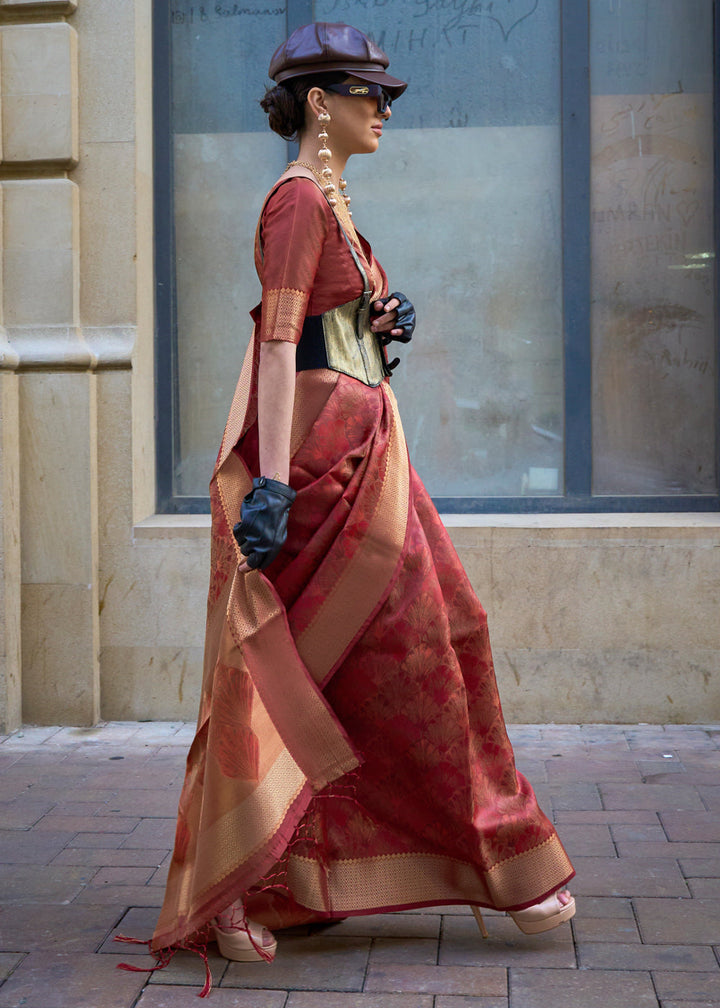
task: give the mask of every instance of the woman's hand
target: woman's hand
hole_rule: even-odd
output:
[[[386,298],[376,300],[371,308],[376,315],[371,324],[372,331],[381,335],[383,346],[395,340],[405,343],[410,342],[416,323],[416,315],[414,307],[404,294],[398,292],[394,292]]]
[[[278,480],[261,477],[253,479],[253,489],[244,498],[241,510],[241,520],[233,528],[233,533],[242,553],[247,559],[238,566],[243,573],[253,569],[263,569],[271,564],[279,553],[286,539],[289,510],[296,497],[296,492],[286,484]]]

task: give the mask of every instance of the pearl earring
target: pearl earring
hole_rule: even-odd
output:
[[[322,177],[324,180],[324,190],[331,206],[335,206],[337,202],[335,195],[336,188],[332,180],[332,170],[328,164],[333,154],[327,145],[329,136],[325,126],[332,120],[329,113],[323,111],[318,114],[318,121],[320,125],[320,130],[318,137],[321,146],[318,152],[318,157],[323,165],[321,172]]]

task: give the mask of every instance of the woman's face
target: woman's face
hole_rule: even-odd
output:
[[[330,91],[322,91],[325,106],[331,117],[331,122],[326,126],[329,136],[328,144],[333,153],[345,158],[357,153],[372,153],[377,150],[385,121],[389,119],[391,114],[390,107],[383,113],[378,112],[378,100],[375,96],[352,95],[340,95]],[[349,77],[342,83],[363,85],[364,81],[354,77]]]

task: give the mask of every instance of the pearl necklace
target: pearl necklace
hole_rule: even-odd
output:
[[[309,163],[295,160],[288,163],[286,170],[296,166],[304,167],[313,173],[330,204],[334,209],[337,205],[337,201],[335,197],[335,186],[332,180],[331,170],[326,167],[322,173],[314,166]],[[349,205],[351,201],[350,196],[346,194],[347,182],[342,176],[339,180],[339,187],[341,196],[349,217],[352,217],[352,213],[349,209]],[[324,175],[327,171],[329,175]]]

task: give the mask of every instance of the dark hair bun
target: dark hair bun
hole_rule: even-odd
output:
[[[344,71],[334,71],[294,78],[268,89],[260,104],[261,108],[269,115],[269,127],[286,140],[296,140],[305,127],[305,105],[309,91],[315,86],[322,87],[330,84],[339,83],[347,78],[348,74]]]
[[[286,140],[294,140],[304,125],[304,110],[303,105],[292,91],[280,84],[268,90],[265,95],[260,101],[260,106],[268,115],[270,128]]]

